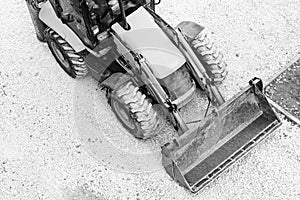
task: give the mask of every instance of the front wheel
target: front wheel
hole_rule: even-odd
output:
[[[109,97],[109,103],[112,109],[118,119],[122,124],[124,128],[128,130],[134,137],[141,139],[146,139],[156,135],[161,124],[161,120],[150,102],[143,93],[142,94],[138,87],[134,86],[133,82],[128,82],[119,87],[114,91],[112,91]]]
[[[88,72],[87,66],[85,60],[77,53],[75,51],[63,38],[50,28],[45,29],[45,34],[46,40],[51,51],[57,61],[62,68],[67,74],[73,78],[77,78],[84,77]]]
[[[206,70],[207,74],[211,78],[213,83],[218,85],[222,83],[225,78],[227,74],[227,68],[226,70],[227,65],[225,61],[224,60],[223,55],[216,47],[213,41],[209,32],[205,29],[203,29],[191,42],[191,46],[193,47],[195,52]]]

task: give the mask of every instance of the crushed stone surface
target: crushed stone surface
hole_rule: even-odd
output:
[[[283,124],[268,139],[261,143],[257,147],[199,193],[193,195],[181,187],[166,174],[161,164],[160,143],[174,134],[167,127],[162,136],[146,142],[135,140],[124,130],[111,111],[106,101],[104,92],[98,90],[96,82],[90,77],[80,80],[72,80],[60,68],[51,54],[46,44],[37,41],[25,1],[21,0],[11,0],[10,2],[0,1],[0,119],[0,199],[6,200],[15,199],[45,199],[49,200],[66,199],[98,200],[107,199],[208,199],[216,200],[239,199],[300,199],[300,128],[283,119]],[[300,0],[267,0],[235,1],[163,0],[156,11],[173,26],[184,20],[194,21],[203,25],[213,32],[216,43],[226,58],[229,73],[228,77],[220,89],[227,100],[244,87],[250,79],[256,76],[268,81],[288,63],[300,55]],[[197,109],[206,109],[194,103],[185,113],[188,119],[190,110]]]

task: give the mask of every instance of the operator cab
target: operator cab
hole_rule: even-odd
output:
[[[93,49],[97,45],[98,45],[109,31],[111,26],[116,23],[120,23],[124,28],[124,23],[126,26],[126,16],[128,16],[141,6],[146,6],[154,10],[154,5],[156,4],[154,0],[50,0],[50,2],[55,9],[56,14],[61,21],[74,31],[79,37],[83,42],[86,45]]]
[[[86,4],[87,4],[91,19],[93,25],[98,25],[100,29],[104,31],[112,25],[113,23],[120,22],[121,18],[121,11],[119,3],[121,3],[117,0],[86,0]],[[124,0],[126,1],[120,1],[122,2],[126,17],[130,14],[140,6],[143,5],[142,0],[138,1],[128,0]]]
[[[133,12],[140,6],[145,5],[146,1],[144,0],[86,0],[73,0],[73,7],[75,2],[79,3],[80,12],[81,12],[84,22],[86,28],[87,36],[90,41],[94,46],[98,44],[102,39],[103,35],[107,34],[106,30],[109,30],[112,24],[117,23],[121,23],[124,21],[123,12],[125,16],[129,15]],[[122,3],[122,6],[119,4]],[[121,10],[124,9],[124,11]]]

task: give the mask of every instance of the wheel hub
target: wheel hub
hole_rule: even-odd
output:
[[[122,105],[121,106],[119,102],[114,102],[113,105],[117,114],[125,125],[129,128],[131,129],[135,129],[135,127],[132,119],[131,118],[129,113],[127,109]]]

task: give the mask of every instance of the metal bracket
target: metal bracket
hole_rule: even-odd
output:
[[[249,81],[249,84],[252,86],[254,86],[257,87],[262,93],[263,89],[263,84],[261,79],[256,77],[255,77]]]

